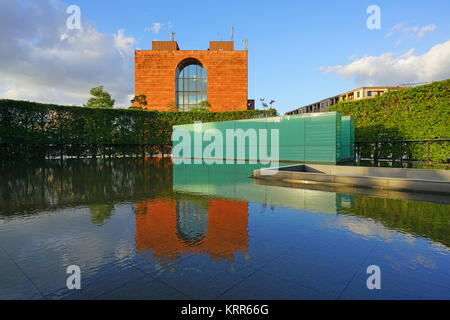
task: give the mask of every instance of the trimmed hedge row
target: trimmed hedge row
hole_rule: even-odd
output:
[[[58,151],[67,155],[80,155],[81,149],[87,149],[82,145],[95,145],[97,150],[88,151],[92,154],[100,152],[102,155],[106,152],[105,148],[114,148],[114,146],[139,145],[171,145],[172,125],[187,124],[197,121],[207,122],[245,119],[275,115],[275,110],[262,111],[258,110],[215,113],[211,112],[168,112],[146,111],[127,109],[101,109],[72,106],[64,106],[23,101],[9,100],[0,100],[0,144],[16,145],[15,144],[31,145],[34,150],[36,145],[46,146],[51,145],[65,146],[66,149]],[[67,151],[68,145],[71,150]]]
[[[380,97],[369,99],[346,102],[341,102],[329,108],[328,111],[338,111],[345,115],[350,115],[355,118],[356,136],[356,141],[419,140],[444,139],[450,138],[450,79],[426,85],[389,92]],[[438,162],[447,161],[450,156],[448,143],[433,143],[430,150],[431,160]],[[426,145],[415,144],[409,147],[407,152],[416,159],[423,161],[426,157]],[[380,152],[388,154],[395,154],[399,152],[399,145],[389,146],[384,143],[384,149]]]

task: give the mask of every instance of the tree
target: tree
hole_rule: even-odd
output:
[[[137,95],[139,96],[135,96],[131,101],[131,102],[134,106],[135,103],[137,103],[141,109],[148,105],[145,95]]]
[[[89,99],[85,107],[100,108],[112,108],[116,100],[112,99],[111,100],[111,96],[108,92],[104,91],[103,86],[98,86],[98,87],[91,88],[90,93],[93,97]]]
[[[199,107],[200,111],[208,111],[210,106],[212,105],[206,100],[200,102]]]

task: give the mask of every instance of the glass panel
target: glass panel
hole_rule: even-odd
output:
[[[199,70],[200,66],[196,65],[194,65],[195,73],[195,77],[198,78],[200,77],[199,72]]]
[[[207,79],[202,79],[202,92],[203,90],[206,94],[207,88]]]
[[[193,96],[194,94],[189,92],[187,95],[187,101],[184,102],[187,104],[191,104],[194,99]]]
[[[197,86],[196,88],[197,81],[193,79],[190,79],[189,82],[189,90],[190,92],[195,91],[197,91]]]
[[[196,69],[195,71],[196,66],[194,65],[190,65],[188,66],[189,72],[189,78],[193,78],[196,73]]]

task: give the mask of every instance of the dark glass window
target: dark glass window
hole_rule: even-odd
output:
[[[190,59],[189,60],[182,62],[176,70],[176,106],[179,111],[189,111],[193,108],[199,107],[201,102],[207,100],[207,74],[205,69],[198,60]]]

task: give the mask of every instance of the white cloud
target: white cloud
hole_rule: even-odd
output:
[[[354,80],[357,84],[374,85],[395,85],[404,83],[434,81],[450,78],[450,39],[449,41],[436,45],[423,55],[416,56],[413,49],[401,55],[396,56],[392,53],[386,53],[379,56],[366,56],[353,60],[349,65],[343,65],[324,67],[318,68],[326,73],[336,72],[337,76],[350,80]]]
[[[154,22],[156,23],[153,23],[152,27],[147,27],[143,30],[146,32],[150,32],[150,31],[156,34],[158,34],[161,29],[161,28],[165,25],[159,22]]]
[[[133,48],[136,42],[134,38],[130,37],[126,37],[124,33],[125,32],[122,28],[114,36],[114,43],[117,50],[123,58],[124,58],[128,59],[133,53]]]
[[[100,85],[104,85],[105,89],[110,92],[116,101],[116,105],[125,107],[130,105],[128,96],[134,92],[133,83],[133,49],[135,42],[134,38],[125,36],[125,32],[121,29],[114,35],[101,34],[90,22],[82,19],[82,30],[68,30],[66,26],[66,20],[69,15],[65,12],[66,6],[55,0],[44,0],[37,2],[29,0],[23,1],[6,1],[0,2],[0,68],[0,98],[5,98],[40,101],[62,104],[73,104],[80,105],[88,101],[90,88]]]
[[[436,29],[436,25],[432,24],[431,25],[425,26],[421,28],[417,35],[417,38],[420,39],[424,37],[426,33],[427,32],[431,32],[435,30]]]
[[[389,239],[396,235],[394,231],[387,228],[380,222],[367,219],[366,220],[359,218],[348,216],[339,216],[336,222],[336,226],[341,228],[346,229],[356,234],[369,237],[378,237],[382,239]]]
[[[421,27],[417,25],[412,27],[407,27],[401,22],[393,26],[386,35],[386,37],[390,38],[391,37],[395,34],[400,34],[400,40],[397,40],[397,44],[401,43],[404,38],[412,38],[417,39],[419,40],[423,38],[427,32],[431,32],[437,29],[436,24],[432,24]]]
[[[397,24],[391,28],[388,34],[387,33],[387,37],[391,37],[394,33],[402,29],[403,25],[403,23],[399,23]]]

